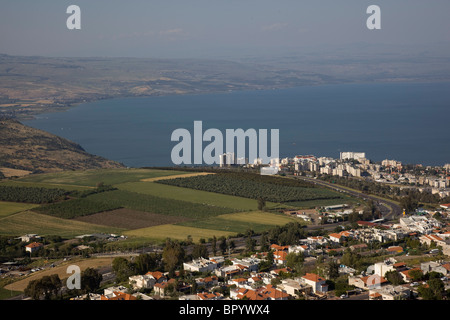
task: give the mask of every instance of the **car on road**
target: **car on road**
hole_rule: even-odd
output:
[[[346,294],[342,294],[340,297],[340,299],[345,299],[349,297],[346,295]]]

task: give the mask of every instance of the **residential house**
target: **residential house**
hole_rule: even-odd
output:
[[[229,281],[229,284],[236,285],[237,287],[244,288],[250,288],[250,286],[247,278],[236,278]]]
[[[273,285],[269,285],[256,289],[252,289],[240,288],[236,290],[230,290],[230,298],[237,300],[243,299],[254,300],[289,300],[289,294],[272,286]]]
[[[152,289],[156,282],[156,280],[154,277],[147,275],[137,275],[133,276],[129,276],[129,282],[130,284],[134,290],[145,289]]]
[[[394,254],[401,253],[403,252],[403,248],[399,246],[391,246],[386,249],[386,251],[389,253]]]
[[[395,271],[396,269],[394,266],[396,262],[396,260],[392,259],[387,259],[386,261],[380,262],[374,264],[374,274],[378,275],[379,276],[384,277],[386,273],[387,272],[391,271]]]
[[[151,272],[151,271],[144,274],[150,278],[155,280],[155,283],[160,283],[165,282],[167,281],[167,277],[162,272],[158,271],[155,271]]]
[[[208,288],[219,285],[218,284],[218,277],[216,276],[208,276],[210,277],[200,278],[199,278],[195,280],[197,285],[200,286],[207,288]]]
[[[203,300],[201,301],[210,300],[218,300],[223,299],[223,295],[217,292],[212,293],[206,292],[202,292],[204,293],[199,293],[197,294],[198,300]]]
[[[200,259],[191,260],[193,261],[183,263],[183,266],[184,270],[194,272],[201,272],[199,273],[205,272],[209,272],[214,270],[218,268],[218,263],[208,259],[202,258],[198,258]]]
[[[25,250],[28,252],[32,253],[39,250],[40,249],[44,246],[42,243],[37,242],[33,242],[25,246]]]
[[[260,292],[262,295],[267,297],[267,300],[288,300],[290,296],[286,292],[282,291],[271,285],[267,285],[264,289],[264,286]]]
[[[272,244],[270,247],[271,250],[278,251],[287,251],[289,250],[289,246],[280,246],[276,244]]]
[[[377,274],[372,274],[374,275],[366,276],[350,276],[348,279],[348,284],[364,290],[368,290],[378,288],[386,284],[387,284],[387,280],[383,277]]]
[[[275,251],[273,255],[274,257],[274,262],[277,264],[285,264],[287,260],[288,251]]]
[[[317,246],[321,246],[326,244],[328,243],[328,239],[322,236],[311,236],[306,239],[308,244],[309,244],[315,248],[317,248]]]
[[[422,262],[420,268],[424,274],[426,274],[430,272],[436,272],[440,273],[445,276],[446,276],[450,273],[450,263],[444,263],[432,261],[428,261],[430,262]]]
[[[116,291],[109,295],[102,295],[100,299],[101,300],[137,300],[139,299],[131,294],[127,293],[125,293],[120,291]]]
[[[303,254],[303,256],[307,256],[309,253],[311,249],[309,245],[307,244],[302,244],[304,245],[300,245],[290,246],[288,250],[288,253]]]
[[[281,289],[291,296],[296,297],[294,296],[299,296],[303,294],[309,294],[312,292],[312,288],[309,284],[304,283],[299,279],[286,279],[281,281],[283,282],[279,285],[277,287]]]
[[[410,274],[411,271],[416,271],[416,270],[420,271],[422,270],[418,267],[414,268],[402,271],[399,272],[403,279],[403,281],[407,282],[411,282],[413,280]]]
[[[33,240],[33,239],[40,238],[37,234],[26,234],[24,235],[19,237],[16,239],[20,239],[23,242],[29,242]]]
[[[400,285],[399,286],[387,285],[380,288],[376,288],[372,289],[369,290],[369,300],[402,300],[409,299],[411,295],[411,292],[409,287]]]
[[[160,295],[158,296],[163,297],[167,296],[169,288],[172,287],[169,285],[175,285],[177,284],[175,279],[170,279],[169,281],[165,281],[160,283],[156,283],[153,288],[154,291],[156,295]]]
[[[312,288],[313,293],[326,293],[328,290],[328,285],[326,284],[326,280],[318,275],[313,273],[305,273],[307,274],[300,279],[306,284],[311,286]]]

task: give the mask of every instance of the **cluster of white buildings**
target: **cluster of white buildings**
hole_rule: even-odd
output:
[[[416,186],[420,192],[429,191],[433,194],[438,194],[442,197],[450,196],[450,164],[446,164],[442,169],[442,174],[435,176],[429,176],[425,175],[417,176],[411,173],[400,173],[403,167],[402,162],[395,160],[386,159],[378,163],[373,163],[367,158],[365,152],[341,152],[339,159],[328,157],[317,157],[313,155],[308,155],[296,156],[293,158],[283,158],[277,162],[280,170],[284,167],[292,166],[295,172],[307,171],[342,177],[368,177],[377,182],[400,184],[406,186]]]

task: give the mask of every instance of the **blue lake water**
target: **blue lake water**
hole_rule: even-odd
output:
[[[443,165],[450,162],[450,83],[378,83],[374,84],[352,84],[316,86],[277,90],[155,97],[114,99],[82,104],[65,112],[44,114],[23,123],[69,139],[80,144],[88,152],[121,162],[131,167],[150,166],[171,166],[171,150],[177,143],[171,141],[171,133],[178,128],[186,128],[193,134],[193,123],[197,120],[203,121],[203,130],[210,128],[221,129],[225,136],[225,129],[280,129],[280,157],[310,154],[339,158],[339,151],[351,151],[366,152],[366,156],[372,160],[394,159],[406,163],[420,163],[426,165]]]

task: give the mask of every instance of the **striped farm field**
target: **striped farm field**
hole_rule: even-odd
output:
[[[234,208],[238,210],[243,210],[248,211],[257,209],[257,200],[227,195],[205,191],[162,184],[158,184],[153,182],[134,182],[132,183],[127,183],[116,185],[119,189],[138,193],[152,195],[157,197],[168,198],[178,200],[193,202],[201,204],[207,204],[222,207]],[[275,205],[271,203],[266,203],[268,207]]]
[[[2,218],[18,212],[25,211],[30,209],[34,207],[36,207],[37,206],[33,204],[29,204],[10,202],[0,201],[0,218]]]
[[[177,225],[166,224],[168,225],[163,225],[151,227],[132,230],[126,231],[122,234],[132,237],[136,237],[150,239],[154,240],[163,241],[168,238],[176,240],[185,240],[189,234],[194,242],[198,242],[201,238],[206,239],[212,238],[214,235],[218,238],[222,236],[231,236],[236,234],[236,232],[231,232],[200,228]]]
[[[151,182],[160,180],[165,179],[170,179],[183,178],[199,176],[213,174],[215,173],[201,172],[197,172],[195,173],[190,173],[176,174],[168,176],[162,176],[150,178],[141,179],[141,181],[146,182]]]
[[[136,182],[144,179],[162,177],[168,177],[174,175],[180,175],[184,173],[183,171],[150,169],[104,169],[100,170],[69,171],[54,173],[41,174],[31,175],[17,180],[16,181],[48,184],[59,185],[67,185],[80,186],[95,187],[99,182],[103,182],[104,184],[111,185],[129,182]]]
[[[302,224],[303,220],[278,214],[259,211],[248,212],[234,213],[216,216],[209,219],[204,219],[196,221],[190,221],[179,223],[177,225],[190,227],[203,228],[207,229],[237,233],[244,233],[250,229],[256,232],[262,232],[278,225],[284,225],[291,222],[298,222]]]
[[[215,218],[201,220],[197,221],[190,221],[177,224],[181,226],[201,228],[206,229],[222,231],[228,232],[232,232],[236,234],[240,233],[244,233],[248,230],[252,230],[255,232],[262,232],[270,229],[274,225],[263,224],[253,221],[244,222],[242,221],[228,219],[224,219],[220,217],[213,217]]]
[[[55,189],[53,188],[63,189],[69,191],[80,191],[92,189],[95,187],[83,186],[76,185],[62,184],[49,183],[39,182],[40,183],[24,181],[17,179],[19,180],[6,181],[2,181],[0,182],[0,186],[7,186],[28,187],[33,187],[44,188]]]
[[[74,220],[63,219],[36,213],[29,211],[25,211],[5,217],[0,220],[0,234],[5,235],[11,235],[15,236],[23,234],[32,233],[42,235],[59,235],[65,237],[72,237],[84,234],[97,233],[119,233],[124,229],[96,225]]]
[[[229,221],[236,221],[244,223],[255,223],[272,226],[279,225],[283,225],[292,222],[302,222],[303,220],[279,214],[272,213],[260,211],[254,211],[248,212],[236,213],[218,216],[218,218]]]

